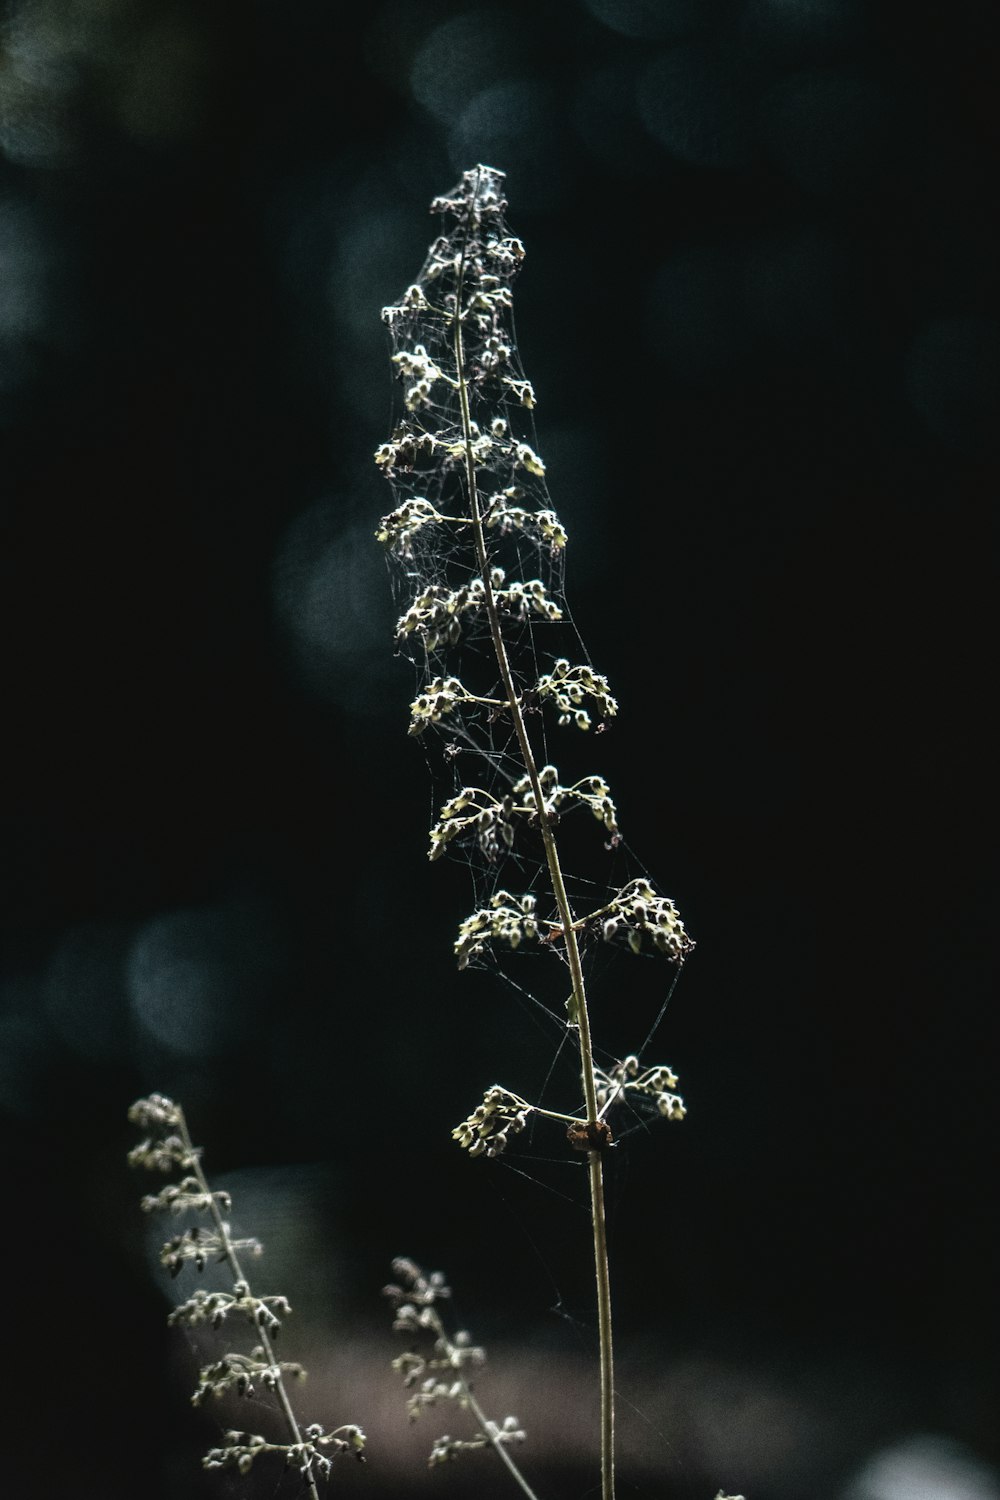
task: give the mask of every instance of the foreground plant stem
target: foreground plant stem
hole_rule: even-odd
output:
[[[545,808],[545,799],[531,742],[526,729],[502,631],[487,554],[475,468],[472,425],[462,333],[462,305],[467,239],[463,244],[457,282],[453,342],[461,412],[468,497],[476,551],[491,636],[508,707],[538,814],[550,880],[560,919],[572,985],[573,1011],[578,1030],[581,1072],[588,1128],[593,1127],[593,1139],[599,1139],[599,1113],[587,1000],[574,916],[567,894],[553,828]],[[612,1324],[602,1157],[600,1149],[588,1150],[588,1164],[599,1331],[601,1461],[602,1500],[614,1500],[614,1400]],[[510,1467],[515,1467],[499,1445],[495,1445]]]
[[[217,1200],[211,1189],[201,1166],[199,1154],[193,1144],[182,1108],[176,1105],[177,1121],[176,1128],[191,1163],[189,1170],[207,1199],[210,1214],[223,1249],[225,1258],[235,1283],[249,1284],[232,1243],[227,1224],[224,1220]],[[277,1373],[273,1387],[293,1443],[303,1445],[303,1437],[285,1387],[278,1358],[266,1327],[259,1325],[256,1331],[268,1362]],[[321,1500],[311,1470],[306,1477],[306,1491],[310,1500]]]

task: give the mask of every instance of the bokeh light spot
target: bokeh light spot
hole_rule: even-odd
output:
[[[588,70],[581,79],[573,109],[574,123],[581,138],[594,156],[620,176],[628,178],[662,169],[664,156],[639,117],[636,99],[638,66],[633,58],[617,60],[603,67]]]
[[[12,162],[34,168],[62,167],[90,146],[80,125],[80,105],[85,98],[95,101],[103,120],[114,120],[120,129],[139,138],[168,139],[188,136],[201,122],[210,41],[198,7],[165,7],[128,0],[101,0],[97,3],[52,3],[48,0],[14,0],[0,38],[3,54],[0,69],[0,147]]]
[[[828,235],[811,226],[795,226],[760,239],[748,252],[743,280],[747,321],[761,343],[779,351],[830,349],[838,317],[848,305],[843,252]]]
[[[1000,1490],[995,1473],[955,1441],[936,1436],[921,1434],[906,1438],[874,1455],[845,1493],[844,1500],[1000,1500]]]
[[[769,151],[782,170],[798,185],[815,193],[857,193],[902,165],[903,140],[899,120],[877,82],[854,70],[847,68],[796,71],[777,83],[762,102],[761,127]]]
[[[126,961],[131,934],[125,923],[110,927],[88,925],[71,928],[62,935],[49,960],[43,983],[43,997],[46,1014],[52,1027],[66,1045],[94,1062],[124,1056],[128,1035],[125,1023],[128,1004],[125,985]]]
[[[33,980],[13,977],[0,987],[0,1111],[30,1117],[43,1112],[46,1106],[44,1079],[46,1065],[50,1060],[50,1042],[37,1015],[37,994]]]
[[[327,289],[330,308],[338,327],[350,328],[360,344],[379,343],[377,321],[387,296],[394,294],[401,275],[396,269],[400,256],[398,246],[412,236],[412,214],[383,202],[377,205],[367,203],[358,207],[354,221],[339,237],[335,256],[331,266]],[[379,351],[384,379],[384,352],[380,347]]]
[[[45,247],[33,215],[25,204],[9,200],[0,200],[0,338],[14,338],[33,334],[44,321],[44,299],[41,273],[45,263]]]
[[[388,680],[391,663],[392,612],[386,587],[384,560],[373,527],[344,526],[342,508],[327,499],[302,512],[287,529],[273,566],[273,595],[278,623],[290,650],[292,667],[300,683],[312,694],[358,711],[381,712],[387,699],[381,685]]]
[[[133,1015],[145,1033],[167,1050],[185,1057],[215,1055],[241,1045],[253,1030],[262,1005],[271,990],[275,968],[275,953],[266,923],[258,914],[237,908],[205,908],[180,911],[156,917],[138,933],[127,960],[127,982]]]
[[[85,43],[85,33],[77,21],[51,7],[27,0],[9,7],[0,30],[2,61],[0,68],[0,150],[13,163],[38,169],[62,164],[69,150],[66,104],[76,86],[80,52]]]
[[[441,122],[450,123],[457,119],[473,97],[487,85],[492,84],[517,65],[517,38],[513,19],[500,11],[480,10],[457,16],[435,29],[417,53],[411,68],[410,85],[414,98]]]
[[[14,199],[0,199],[0,416],[3,412],[5,397],[13,395],[31,376],[37,363],[40,342],[48,336],[48,305],[49,247],[33,213],[27,205]]]
[[[871,8],[865,9],[864,0],[749,0],[744,12],[742,24],[745,35],[757,42],[762,41],[772,53],[786,60],[793,59],[800,63],[824,61],[842,54],[850,46],[862,38],[867,28]]]
[[[509,190],[515,193],[518,207],[525,212],[555,211],[564,201],[576,174],[575,160],[564,125],[562,108],[553,109],[553,100],[540,84],[523,79],[495,85],[479,92],[462,113],[449,138],[449,155],[456,172],[465,169],[471,161],[487,161],[507,172]]]
[[[586,7],[595,18],[609,28],[627,37],[639,39],[661,39],[680,38],[712,20],[717,7],[709,0],[585,0]]]
[[[722,56],[695,46],[685,46],[672,49],[653,61],[640,79],[637,96],[639,113],[650,134],[675,157],[694,166],[714,168],[736,168],[747,159],[749,134],[741,99]]]
[[[121,126],[131,135],[152,140],[183,139],[194,135],[201,126],[207,91],[205,42],[191,16],[183,16],[174,10],[160,17],[151,17],[148,25],[130,41],[129,65],[121,69],[115,92],[115,106]]]
[[[132,997],[135,1013],[146,1030],[169,1050],[193,1056],[216,1053],[222,1047],[227,1017],[237,997],[226,983],[225,970],[203,959],[151,954],[145,944],[135,957],[132,975]]]
[[[311,1315],[324,1316],[342,1288],[340,1263],[329,1237],[329,1222],[337,1216],[338,1183],[332,1168],[327,1164],[283,1163],[279,1166],[249,1167],[217,1175],[212,1184],[232,1195],[234,1232],[258,1237],[264,1245],[268,1264],[282,1268],[282,1285],[295,1285],[295,1314],[303,1321]]]

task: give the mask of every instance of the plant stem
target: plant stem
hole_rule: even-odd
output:
[[[211,1189],[201,1166],[199,1154],[192,1142],[182,1108],[177,1104],[177,1129],[191,1164],[191,1170],[207,1199],[210,1211],[228,1266],[235,1282],[241,1282],[249,1288],[249,1281],[242,1269],[216,1198]],[[272,1342],[265,1327],[257,1325],[257,1331],[266,1359],[277,1372],[274,1388],[288,1429],[294,1443],[302,1446],[303,1438],[283,1381],[281,1369]],[[320,1500],[311,1465],[305,1481],[309,1500]]]
[[[453,336],[454,355],[461,410],[468,497],[478,563],[492,640],[508,707],[537,810],[551,884],[563,932],[578,1031],[581,1072],[588,1124],[597,1125],[599,1118],[588,1007],[574,916],[565,886],[553,826],[547,813],[536,761],[513,678],[491,580],[475,468],[471,417],[462,332],[464,278],[468,241],[473,229],[470,221],[463,244],[457,278]],[[614,1500],[614,1403],[612,1326],[602,1158],[599,1150],[588,1151],[588,1162],[600,1352],[600,1411],[602,1500]],[[476,198],[471,201],[470,218],[474,215]]]
[[[539,1500],[509,1453],[505,1444],[491,1432],[490,1423],[467,1382],[463,1379],[464,1396],[470,1409],[476,1418],[484,1434],[517,1483],[529,1500]]]

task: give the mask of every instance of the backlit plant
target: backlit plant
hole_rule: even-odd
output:
[[[459,922],[453,944],[457,967],[505,969],[511,955],[534,951],[554,976],[550,995],[529,994],[561,1039],[575,1042],[574,1108],[557,1109],[504,1083],[492,1083],[451,1135],[473,1158],[498,1158],[535,1131],[558,1127],[563,1157],[586,1166],[599,1342],[601,1500],[613,1500],[615,1485],[614,1363],[604,1161],[631,1122],[685,1117],[674,1071],[642,1056],[667,1007],[673,980],[645,1039],[619,1057],[593,1043],[588,982],[603,957],[666,959],[678,971],[693,946],[677,909],[637,864],[624,842],[611,785],[591,763],[572,764],[619,713],[607,679],[593,668],[572,623],[562,585],[568,534],[551,503],[533,426],[535,393],[521,366],[513,333],[511,288],[526,252],[506,226],[502,172],[478,165],[431,207],[443,223],[416,280],[384,314],[403,395],[401,418],[375,458],[392,489],[394,504],[378,526],[400,602],[395,641],[417,670],[408,732],[438,745],[440,769],[450,782],[429,832],[428,859],[459,854],[474,875],[474,909]],[[203,1458],[205,1468],[248,1471],[272,1453],[297,1471],[310,1500],[341,1452],[363,1457],[366,1436],[358,1426],[300,1425],[288,1391],[303,1369],[276,1356],[274,1340],[290,1308],[283,1296],[253,1294],[240,1257],[260,1255],[258,1242],[231,1236],[227,1194],[210,1189],[179,1105],[153,1094],[129,1112],[147,1136],[129,1157],[134,1165],[178,1178],[142,1200],[144,1210],[183,1215],[183,1227],[163,1245],[160,1260],[172,1276],[219,1261],[229,1270],[227,1290],[197,1290],[171,1312],[170,1323],[216,1330],[234,1322],[253,1329],[251,1347],[223,1352],[202,1367],[192,1402],[270,1392],[285,1433],[278,1440],[234,1429]],[[471,1420],[470,1432],[434,1439],[429,1463],[439,1465],[470,1451],[491,1448],[529,1500],[537,1500],[514,1455],[527,1436],[517,1417],[490,1418],[472,1384],[486,1353],[444,1316],[451,1291],[444,1276],[398,1257],[387,1292],[405,1349],[393,1362],[407,1389],[410,1417],[449,1403]],[[629,1012],[627,986],[617,1008]]]
[[[512,285],[524,261],[524,246],[506,227],[503,173],[480,164],[431,206],[442,226],[414,283],[383,313],[403,394],[401,418],[374,458],[393,490],[393,506],[376,531],[390,556],[400,609],[395,641],[416,665],[419,686],[410,708],[410,734],[438,737],[453,787],[430,830],[429,859],[459,852],[475,874],[477,906],[459,925],[454,948],[459,967],[497,962],[506,951],[532,947],[550,955],[570,993],[558,1022],[576,1036],[580,1103],[573,1113],[544,1108],[506,1085],[494,1084],[452,1135],[472,1156],[495,1157],[534,1120],[557,1122],[569,1151],[584,1153],[588,1172],[599,1338],[602,1500],[614,1494],[614,1379],[604,1175],[616,1114],[642,1104],[669,1121],[685,1116],[672,1071],[630,1055],[602,1069],[596,1062],[586,981],[588,956],[607,945],[681,964],[693,946],[674,904],[642,874],[611,885],[566,872],[562,850],[564,825],[582,818],[591,827],[594,854],[608,866],[622,842],[616,805],[605,777],[592,769],[564,774],[551,747],[560,737],[600,732],[619,711],[606,678],[593,669],[571,624],[562,586],[567,531],[553,508],[533,427],[535,393],[521,366],[512,323]],[[436,1355],[415,1354],[401,1366],[410,1382],[420,1375],[415,1406],[451,1397],[471,1411],[480,1425],[470,1441],[436,1445],[432,1459],[489,1443],[515,1471],[509,1450],[521,1427],[487,1423],[470,1399],[466,1348],[449,1342],[435,1304],[441,1290],[409,1261],[395,1265],[404,1285],[390,1288],[401,1332],[433,1336]]]
[[[270,1393],[285,1431],[284,1440],[272,1441],[259,1434],[229,1428],[221,1445],[210,1449],[201,1461],[206,1470],[233,1468],[245,1476],[262,1457],[275,1454],[298,1473],[310,1500],[318,1500],[317,1479],[330,1477],[334,1457],[342,1453],[364,1458],[365,1434],[352,1423],[328,1431],[319,1423],[300,1425],[290,1398],[289,1385],[306,1377],[302,1365],[278,1359],[274,1343],[291,1308],[284,1295],[254,1295],[240,1257],[259,1257],[264,1249],[256,1239],[233,1237],[227,1217],[232,1208],[228,1193],[210,1188],[201,1163],[201,1149],[193,1145],[181,1106],[157,1093],[134,1103],[128,1118],[146,1133],[144,1140],[129,1153],[130,1165],[158,1173],[182,1175],[141,1200],[146,1213],[165,1213],[186,1221],[185,1227],[163,1244],[159,1261],[173,1278],[189,1267],[199,1273],[214,1262],[226,1266],[232,1289],[211,1291],[199,1288],[172,1309],[167,1321],[172,1325],[219,1331],[234,1324],[252,1330],[252,1347],[223,1352],[202,1367],[191,1400],[195,1406],[230,1394],[243,1399]]]

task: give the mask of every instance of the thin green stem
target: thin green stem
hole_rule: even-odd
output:
[[[467,1382],[463,1377],[462,1382],[466,1402],[476,1418],[484,1434],[499,1457],[529,1500],[539,1500],[508,1451],[506,1446],[493,1431],[490,1423]]]
[[[207,1200],[212,1219],[234,1282],[241,1282],[249,1288],[249,1281],[242,1269],[216,1198],[211,1189],[201,1166],[199,1153],[192,1143],[182,1108],[177,1104],[177,1129],[191,1164],[191,1170]],[[258,1324],[257,1331],[266,1359],[276,1372],[274,1387],[283,1416],[294,1443],[302,1446],[303,1438],[283,1381],[279,1362],[266,1328]],[[306,1478],[307,1492],[311,1500],[320,1500],[311,1465]]]
[[[568,1125],[581,1124],[579,1116],[559,1111],[553,1111],[537,1105],[533,1105],[508,1089],[504,1092],[519,1106],[543,1117],[559,1121]]]
[[[462,1398],[475,1417],[485,1440],[491,1445],[529,1500],[539,1499],[507,1450],[507,1446],[498,1435],[495,1423],[491,1422],[475,1396],[465,1375],[459,1370],[458,1378],[462,1389]],[[432,1326],[436,1336],[452,1358],[455,1354],[456,1346],[452,1341],[439,1314],[431,1308]]]
[[[468,239],[474,229],[471,221],[463,243],[457,278],[453,333],[453,346],[461,410],[467,489],[478,564],[491,636],[511,720],[534,797],[551,884],[564,937],[566,962],[569,968],[578,1033],[582,1084],[588,1125],[598,1125],[599,1115],[588,1007],[575,921],[566,889],[552,823],[545,809],[544,794],[509,660],[490,574],[473,453],[472,425],[462,331],[464,281]],[[600,1407],[602,1500],[614,1500],[614,1400],[612,1324],[602,1157],[600,1151],[591,1149],[588,1156],[600,1352]],[[475,215],[475,196],[470,206],[470,218]]]

